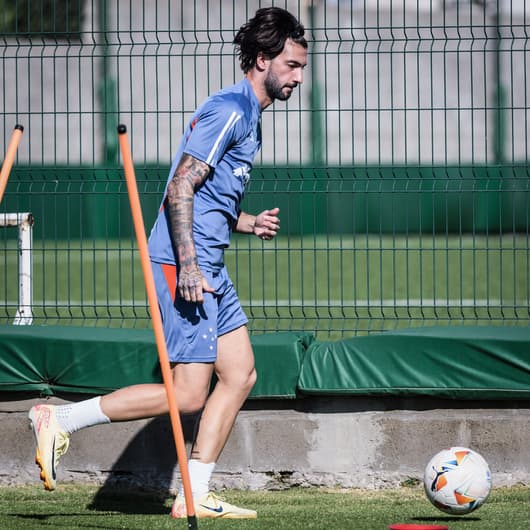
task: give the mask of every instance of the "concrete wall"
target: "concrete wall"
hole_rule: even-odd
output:
[[[421,480],[426,462],[439,450],[452,445],[468,446],[483,454],[491,467],[494,486],[530,483],[530,403],[496,402],[473,403],[425,399],[411,399],[326,398],[295,401],[249,401],[241,412],[215,473],[214,486],[220,488],[276,489],[297,485],[315,485],[372,488],[397,487],[402,481]],[[72,435],[70,451],[61,459],[58,475],[58,482],[94,482],[112,484],[117,482],[173,490],[178,483],[178,471],[169,420],[164,418],[92,427]],[[38,483],[38,469],[34,462],[34,441],[27,419],[27,411],[37,400],[31,396],[4,393],[0,398],[0,421],[3,429],[0,444],[0,484]],[[183,422],[188,438],[194,427],[189,418]],[[52,398],[51,403],[62,403],[60,399]]]

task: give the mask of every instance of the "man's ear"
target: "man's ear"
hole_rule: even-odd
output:
[[[256,67],[258,71],[262,71],[266,70],[269,59],[266,58],[262,52],[259,52],[256,58]]]

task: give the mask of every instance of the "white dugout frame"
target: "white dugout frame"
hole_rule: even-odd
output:
[[[31,325],[33,321],[33,315],[32,311],[33,301],[32,249],[32,229],[34,221],[33,215],[27,211],[23,213],[0,213],[0,226],[11,227],[18,227],[18,308],[13,323],[15,325]]]

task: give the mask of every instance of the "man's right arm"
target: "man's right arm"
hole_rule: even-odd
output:
[[[168,186],[167,193],[167,206],[170,222],[170,227],[177,254],[180,270],[178,281],[179,295],[189,302],[203,302],[203,292],[205,279],[203,277],[198,265],[195,246],[193,239],[193,205],[195,191],[204,183],[210,172],[210,167],[205,163],[187,154],[183,155]]]

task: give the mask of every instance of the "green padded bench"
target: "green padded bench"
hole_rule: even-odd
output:
[[[530,327],[462,326],[417,328],[359,337],[333,342],[314,342],[305,354],[299,379],[299,392],[303,394],[323,395],[414,396],[422,395],[461,399],[530,399]]]
[[[408,329],[329,342],[315,340],[312,334],[291,332],[256,335],[251,337],[256,359],[258,380],[249,398],[291,399],[314,395],[415,396],[426,396],[459,399],[530,399],[530,328],[519,327],[467,326],[451,326]],[[124,386],[140,383],[161,382],[157,351],[152,330],[146,330],[56,326],[20,326],[0,325],[0,391],[34,391],[44,396],[68,393],[103,394]]]

